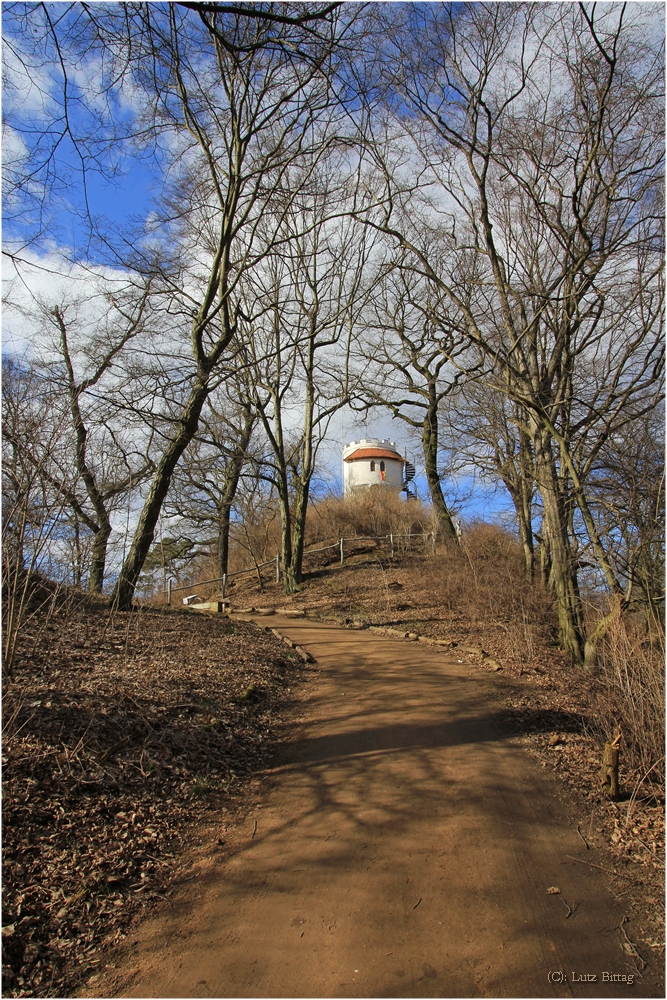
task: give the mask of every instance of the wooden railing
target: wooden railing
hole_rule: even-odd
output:
[[[276,553],[275,557],[253,566],[227,573],[220,577],[185,585],[173,586],[171,579],[167,581],[167,589],[161,593],[167,597],[167,604],[171,606],[171,598],[173,593],[186,590],[192,590],[215,583],[221,583],[221,592],[223,600],[226,595],[227,583],[233,577],[249,573],[256,572],[262,586],[261,569],[270,565],[275,565],[275,581],[280,583],[281,573],[281,558],[280,553]],[[430,541],[435,551],[435,532],[416,533],[391,534],[376,536],[354,536],[347,538],[342,537],[335,542],[324,546],[304,551],[303,558],[333,549],[337,549],[340,554],[340,565],[344,565],[345,559],[345,543],[357,543],[367,541],[390,541],[391,559],[395,554],[396,543],[401,539],[421,538],[425,546]]]

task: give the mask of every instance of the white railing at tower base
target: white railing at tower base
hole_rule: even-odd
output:
[[[396,543],[401,539],[421,538],[425,547],[429,540],[435,553],[436,532],[430,532],[418,533],[393,534],[374,536],[354,536],[347,538],[342,537],[332,544],[304,551],[302,558],[336,548],[340,554],[340,565],[344,565],[345,559],[345,543],[355,543],[367,541],[390,541],[390,557],[394,559]],[[261,569],[270,565],[275,565],[275,581],[279,584],[281,576],[281,558],[280,553],[276,553],[275,557],[247,568],[224,574],[220,577],[185,585],[173,586],[172,579],[167,580],[167,590],[160,592],[167,596],[167,604],[171,606],[171,598],[173,593],[185,590],[192,590],[215,583],[221,583],[221,597],[225,598],[228,581],[233,577],[256,571],[261,587],[262,583]]]

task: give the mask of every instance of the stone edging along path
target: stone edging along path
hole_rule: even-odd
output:
[[[365,631],[389,636],[440,648],[444,651],[453,651],[481,657],[482,664],[494,672],[502,671],[503,667],[481,647],[463,645],[451,640],[442,640],[420,635],[414,632],[383,626],[352,624],[334,616],[328,616],[325,621],[335,623],[351,630]],[[258,615],[265,616],[278,615],[292,619],[307,618],[305,611],[280,608],[229,608],[229,613],[236,615]],[[284,641],[300,655],[304,662],[311,663],[315,662],[311,654],[293,642],[285,635],[267,626],[267,630],[271,631],[276,637]]]

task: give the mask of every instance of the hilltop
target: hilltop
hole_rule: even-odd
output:
[[[372,542],[350,543],[343,567],[323,553],[314,557],[298,594],[285,595],[277,584],[240,578],[228,593],[233,613],[254,608],[269,631],[238,617],[146,606],[137,612],[111,614],[102,600],[72,591],[60,594],[42,614],[32,614],[21,634],[12,677],[6,679],[4,705],[4,905],[5,989],[8,995],[49,995],[67,990],[103,967],[104,948],[122,942],[135,918],[170,899],[190,877],[194,849],[224,856],[225,831],[236,826],[262,793],[261,776],[301,710],[301,690],[317,676],[269,630],[275,608],[353,629],[369,629],[439,641],[464,664],[493,669],[504,725],[546,771],[558,777],[576,815],[589,817],[578,831],[582,844],[607,852],[606,870],[620,871],[637,944],[648,958],[662,942],[664,803],[658,782],[639,783],[642,748],[638,735],[626,723],[621,770],[621,802],[608,802],[598,783],[602,744],[624,711],[603,673],[595,677],[572,665],[555,644],[555,622],[540,589],[523,582],[516,542],[501,530],[481,525],[468,533],[461,549],[429,544],[393,554]]]

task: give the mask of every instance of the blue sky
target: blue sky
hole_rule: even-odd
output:
[[[4,238],[13,247],[28,243],[30,248],[26,255],[33,265],[22,277],[33,284],[37,294],[48,295],[59,283],[48,270],[59,256],[87,263],[94,269],[109,264],[109,256],[103,245],[90,240],[90,220],[114,241],[122,230],[141,225],[153,208],[153,196],[160,194],[160,166],[150,155],[134,155],[128,146],[111,145],[102,157],[101,167],[85,171],[85,194],[80,162],[71,139],[66,135],[58,145],[53,162],[58,181],[42,201],[49,223],[42,232],[35,231],[34,213],[5,211]],[[5,91],[5,111],[16,130],[13,137],[10,131],[7,148],[25,152],[48,120],[48,99],[56,103],[63,82],[56,62],[43,61],[26,72],[18,63],[15,67],[16,92]],[[342,445],[364,437],[391,438],[417,467],[416,485],[421,495],[428,496],[418,440],[412,438],[403,422],[374,414],[363,424],[356,415],[346,411],[333,419],[328,438],[320,451],[320,473],[333,489],[340,489]],[[463,518],[492,517],[506,513],[509,497],[475,482],[464,474],[452,485],[451,500],[455,504],[465,498],[460,508]],[[75,101],[83,94],[74,74],[71,84],[75,102],[70,105],[71,125],[74,133],[85,134],[96,114]],[[30,332],[13,318],[7,317],[2,325],[5,350],[22,350],[29,346]],[[13,42],[28,57],[29,47],[23,35],[14,35]],[[128,124],[133,111],[121,108],[118,117]],[[93,142],[105,139],[102,125],[98,135],[91,133]],[[117,174],[112,178],[103,173],[112,163]],[[6,30],[9,15],[7,6],[2,12]],[[5,277],[14,273],[5,267]],[[7,48],[4,59],[11,61]],[[46,269],[39,271],[40,260]],[[33,207],[40,200],[33,197]]]

